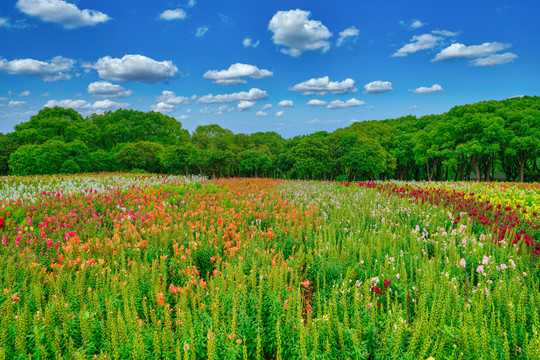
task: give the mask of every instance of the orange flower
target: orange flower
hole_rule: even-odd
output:
[[[164,294],[162,293],[157,293],[157,298],[159,305],[163,306],[164,304]]]

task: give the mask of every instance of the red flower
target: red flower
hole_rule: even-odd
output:
[[[385,279],[384,283],[384,287],[387,288],[389,287],[391,283],[391,279]]]
[[[374,290],[377,295],[381,295],[383,293],[381,289],[380,290],[379,286],[375,286],[374,289]]]

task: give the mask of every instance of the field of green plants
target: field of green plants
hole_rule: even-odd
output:
[[[540,184],[536,183],[370,182],[347,183],[264,179],[206,179],[139,174],[0,177],[0,359],[429,359],[540,359],[540,230]]]

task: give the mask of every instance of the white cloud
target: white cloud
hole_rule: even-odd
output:
[[[150,107],[152,111],[160,112],[163,113],[167,113],[171,112],[176,109],[175,105],[164,102],[158,102],[157,104],[153,105]]]
[[[95,103],[90,103],[85,100],[80,99],[78,100],[65,99],[60,101],[54,100],[49,100],[43,107],[56,107],[71,108],[77,111],[86,113],[93,112],[103,112],[107,110],[114,110],[122,108],[126,108],[131,105],[127,103],[118,103],[107,99],[94,102]]]
[[[121,58],[114,58],[107,56],[100,58],[95,64],[83,64],[84,68],[97,70],[100,78],[111,81],[119,82],[136,81],[134,82],[154,83],[171,79],[178,72],[178,68],[170,61],[157,61],[142,55],[125,55]]]
[[[27,15],[37,17],[46,22],[51,22],[60,24],[65,28],[71,29],[84,26],[91,26],[111,20],[108,15],[95,10],[85,9],[80,9],[74,4],[61,0],[18,0],[16,5],[21,11]]]
[[[340,100],[336,100],[329,103],[327,107],[329,109],[334,109],[350,107],[356,107],[360,106],[365,105],[365,102],[354,98],[352,98],[344,102]]]
[[[127,90],[122,86],[105,81],[94,82],[89,84],[87,88],[88,93],[96,97],[108,97],[117,98],[130,96],[135,93],[131,90]]]
[[[0,28],[13,29],[20,29],[27,28],[28,26],[25,20],[21,19],[18,20],[14,22],[11,21],[10,18],[0,17]]]
[[[256,88],[252,88],[247,92],[243,91],[235,93],[227,94],[215,95],[211,94],[203,96],[197,99],[197,103],[230,103],[244,100],[247,101],[258,101],[266,99],[268,96],[267,92]]]
[[[182,115],[178,118],[181,120],[185,120],[189,118],[189,116],[185,114]]]
[[[269,71],[265,69],[260,69],[253,65],[239,63],[235,63],[230,66],[227,70],[210,70],[203,74],[203,78],[210,79],[214,79],[213,83],[224,85],[233,85],[237,84],[246,83],[246,80],[242,79],[244,77],[249,77],[255,79],[262,79],[268,77],[273,76],[273,72]]]
[[[352,26],[339,33],[339,37],[336,44],[339,47],[344,43],[350,39],[350,41],[355,42],[357,39],[359,35],[359,31],[356,27]]]
[[[170,9],[163,11],[160,15],[161,19],[170,21],[171,20],[184,19],[188,16],[187,15],[185,11],[181,9]]]
[[[260,110],[256,112],[255,115],[255,116],[264,117],[268,116],[269,114],[267,112]]]
[[[173,91],[164,90],[166,91],[162,91],[162,95],[160,95],[157,99],[158,101],[167,103],[168,104],[176,104],[174,105],[181,104],[188,104],[190,100],[186,97],[181,96],[177,96]]]
[[[0,57],[0,72],[4,72],[10,74],[21,74],[36,77],[48,82],[71,79],[72,75],[71,72],[74,66],[75,62],[74,60],[58,56],[48,61],[42,61],[31,59],[17,59],[9,61]]]
[[[25,107],[27,103],[24,101],[17,101],[11,100],[10,102],[9,100],[8,107],[11,108],[21,108]]]
[[[313,78],[304,82],[294,85],[290,90],[299,92],[303,95],[323,95],[329,92],[333,94],[355,93],[358,90],[354,87],[355,81],[352,79],[348,78],[341,82],[335,81],[336,82],[329,81],[329,76],[324,77],[315,79]]]
[[[6,97],[0,97],[0,101],[6,101],[9,99]]]
[[[177,96],[173,91],[166,90],[159,96],[155,99],[159,102],[156,104],[151,106],[151,110],[166,113],[171,112],[176,109],[176,105],[183,104],[189,104],[189,98],[181,96]]]
[[[316,99],[312,99],[308,101],[306,105],[311,106],[323,106],[327,104],[327,102],[323,100]]]
[[[373,95],[381,94],[392,91],[393,90],[392,85],[392,83],[388,81],[374,81],[365,85],[364,88],[365,89],[364,94],[375,94]]]
[[[400,21],[400,25],[401,25],[406,28],[411,29],[416,29],[426,25],[426,24],[419,20],[415,19],[414,19],[407,22],[405,21]]]
[[[105,99],[106,100],[101,100],[94,102],[91,106],[92,109],[98,111],[113,110],[121,108],[129,107],[131,105],[127,103],[120,103]]]
[[[32,95],[31,91],[29,90],[22,91],[21,93],[17,93],[10,90],[8,92],[8,96],[13,96],[24,97]]]
[[[444,49],[436,55],[436,57],[431,61],[438,61],[450,59],[462,58],[471,59],[481,57],[486,57],[511,46],[510,44],[505,44],[498,42],[487,42],[480,45],[476,45],[468,46],[459,43],[455,43]]]
[[[237,105],[238,110],[241,111],[247,110],[251,108],[255,105],[255,102],[251,101],[249,101],[241,100]]]
[[[331,44],[326,40],[332,36],[331,32],[320,21],[310,20],[311,12],[298,9],[286,11],[278,11],[272,18],[269,23],[268,29],[273,32],[272,38],[275,44],[285,46],[281,51],[294,57],[299,57],[304,51],[321,49],[323,53],[329,50]]]
[[[201,26],[196,29],[195,37],[201,37],[209,30],[209,26]]]
[[[293,101],[291,100],[284,100],[280,101],[277,105],[277,106],[284,107],[293,107],[294,105]]]
[[[487,66],[500,65],[512,62],[519,56],[510,52],[507,52],[502,54],[493,54],[489,56],[475,59],[470,61],[470,66]]]
[[[416,51],[430,49],[436,46],[442,38],[440,37],[434,36],[430,34],[423,34],[421,35],[413,36],[409,43],[405,45],[394,53],[392,56],[395,57],[402,57],[406,56],[411,53],[418,52]]]
[[[230,112],[234,111],[234,108],[226,105],[222,105],[221,107],[215,108],[204,107],[204,108],[199,110],[200,115],[201,114],[210,115],[221,115],[225,112]]]
[[[275,116],[278,117],[280,117],[284,115],[284,111],[282,110],[277,112],[276,112]]]
[[[187,4],[187,7],[194,7],[196,5],[197,1],[195,0],[189,0]]]
[[[244,47],[251,47],[255,48],[259,45],[260,41],[261,40],[257,40],[255,43],[250,37],[245,37],[242,43]]]
[[[429,87],[424,87],[424,86],[409,90],[411,92],[418,94],[429,93],[440,92],[444,91],[442,87],[438,84],[434,84],[433,86]]]
[[[458,35],[458,32],[454,32],[446,30],[433,30],[432,33],[443,36],[448,37],[454,37]]]
[[[419,108],[420,107],[416,105],[412,105],[408,107],[408,109],[413,110],[415,110]]]
[[[272,108],[272,105],[270,104],[266,104],[264,105],[259,109],[262,110],[267,110]]]

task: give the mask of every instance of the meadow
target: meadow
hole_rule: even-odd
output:
[[[0,177],[0,359],[427,359],[540,359],[540,230],[540,184],[453,182],[334,182],[236,178],[208,180],[203,178],[120,173],[114,174]]]

